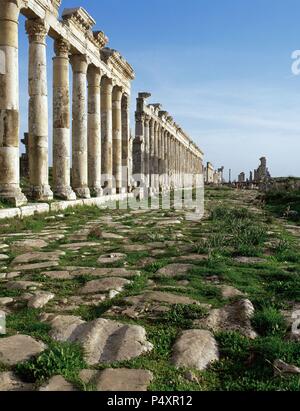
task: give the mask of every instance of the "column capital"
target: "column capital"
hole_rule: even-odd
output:
[[[93,86],[100,87],[100,84],[103,73],[101,69],[100,68],[93,65],[89,65],[87,73],[88,84],[89,86]]]
[[[84,73],[82,74],[87,74],[88,66],[88,59],[86,55],[80,54],[74,54],[70,57],[70,61],[72,68],[73,72]]]
[[[35,18],[37,19],[27,19],[26,22],[26,31],[29,37],[29,41],[31,42],[35,42],[45,44],[46,38],[49,31],[50,27],[45,21],[39,18]]]
[[[64,57],[68,58],[70,50],[70,43],[66,40],[60,37],[61,38],[56,39],[54,43],[54,51],[56,55],[56,57]]]
[[[113,88],[113,99],[119,101],[121,101],[123,92],[124,91],[122,87],[118,85],[115,85]]]
[[[0,0],[0,19],[3,20],[9,20],[16,23],[18,22],[19,15],[21,7],[21,0]]]
[[[113,82],[112,78],[110,78],[106,76],[105,75],[102,79],[102,90],[104,93],[108,93],[111,94],[113,89]]]
[[[144,124],[148,126],[146,127],[149,127],[151,119],[152,118],[148,115],[145,115],[144,122],[146,123]]]
[[[158,132],[160,128],[160,125],[156,120],[154,124],[154,129]]]
[[[129,108],[130,96],[125,92],[123,92],[122,99],[122,110],[127,110],[128,112]]]

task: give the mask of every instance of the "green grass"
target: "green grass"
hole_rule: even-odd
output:
[[[153,371],[154,377],[149,390],[168,391],[300,391],[299,376],[275,376],[273,362],[278,359],[300,366],[300,344],[287,339],[288,327],[280,311],[300,301],[300,262],[299,239],[286,231],[281,220],[277,218],[279,214],[267,204],[266,209],[256,213],[250,207],[258,207],[254,192],[242,192],[224,188],[207,188],[206,193],[206,206],[210,213],[209,218],[198,223],[183,222],[179,227],[157,227],[157,220],[151,218],[177,218],[183,215],[172,210],[154,210],[150,213],[129,216],[127,210],[106,210],[95,207],[81,207],[64,211],[68,234],[80,231],[87,222],[109,215],[118,218],[118,223],[131,226],[128,236],[128,243],[142,244],[173,239],[175,231],[179,231],[184,235],[178,244],[164,249],[165,254],[154,257],[155,261],[141,270],[141,275],[130,279],[132,283],[114,299],[105,301],[95,306],[83,305],[69,314],[80,316],[83,320],[90,321],[100,317],[112,319],[123,323],[142,325],[146,330],[148,340],[155,346],[152,351],[135,359],[111,364],[99,364],[95,369],[126,367],[133,369],[141,368]],[[220,361],[213,364],[205,371],[192,370],[199,382],[191,382],[185,379],[185,369],[176,369],[171,362],[173,344],[181,331],[195,327],[193,321],[204,317],[208,312],[199,305],[170,304],[170,310],[154,317],[144,312],[135,320],[122,315],[108,316],[106,312],[115,306],[124,307],[128,305],[123,298],[138,295],[153,289],[187,297],[216,308],[222,307],[231,302],[222,298],[220,287],[208,279],[213,276],[219,279],[219,284],[231,285],[246,294],[257,310],[251,324],[260,336],[254,341],[234,332],[223,332],[216,334],[220,352]],[[82,286],[96,277],[86,274],[71,280],[58,281],[43,276],[39,270],[24,273],[22,279],[40,282],[43,290],[53,292],[57,297],[42,310],[27,309],[25,300],[7,316],[8,335],[25,334],[45,342],[49,347],[44,353],[16,368],[18,375],[39,385],[58,373],[83,390],[94,390],[93,386],[81,384],[78,378],[79,371],[86,367],[81,349],[75,344],[53,342],[49,336],[50,326],[40,321],[40,313],[54,311],[57,300],[77,295]],[[98,249],[84,248],[77,253],[67,251],[60,261],[60,269],[67,266],[100,267],[97,261],[100,255],[110,252],[124,252],[127,256],[124,262],[108,265],[117,268],[127,262],[127,268],[135,268],[141,260],[150,256],[150,252],[125,252],[123,247],[127,242],[101,240],[101,230],[118,233],[118,231],[99,221],[99,232],[93,231],[89,239],[102,245]],[[191,252],[209,255],[207,260],[192,263],[195,267],[185,274],[170,278],[158,276],[158,270],[171,263],[180,262],[175,258]],[[22,220],[8,221],[9,227],[0,228],[0,234],[16,231],[21,234],[28,229],[35,233],[52,226],[54,221],[46,222],[43,215]],[[257,264],[241,264],[234,259],[236,255],[265,257],[265,261]],[[22,291],[6,290],[5,281],[0,281],[0,295],[20,298]],[[64,239],[50,244],[44,251],[50,251],[70,242],[68,235]],[[189,280],[185,287],[177,282],[181,280]],[[271,257],[264,254],[266,249],[271,250]],[[8,368],[0,365],[0,371]],[[11,259],[15,253],[9,253]]]
[[[18,364],[15,369],[16,373],[27,382],[35,383],[38,385],[55,375],[61,375],[69,381],[78,382],[78,374],[80,370],[87,368],[87,365],[83,358],[83,352],[81,347],[73,343],[51,342],[47,350],[46,350],[37,357],[22,364]]]

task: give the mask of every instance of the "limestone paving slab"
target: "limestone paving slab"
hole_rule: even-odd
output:
[[[194,265],[190,264],[178,264],[174,263],[176,264],[171,264],[164,267],[158,270],[156,273],[157,276],[168,277],[172,277],[184,275],[186,274],[195,267]]]
[[[111,278],[106,278],[98,280],[94,280],[87,282],[83,288],[80,291],[81,294],[91,294],[101,292],[109,292],[110,290],[114,290],[119,292],[123,291],[125,286],[130,284],[131,282],[128,280],[123,278],[117,277],[113,277]]]
[[[85,353],[85,359],[89,365],[94,365],[103,363],[107,364],[119,361],[129,360],[137,357],[152,350],[154,346],[146,339],[146,332],[144,328],[140,326],[123,324],[118,322],[104,319],[98,319],[91,322],[85,322],[78,317],[70,316],[48,316],[47,320],[52,328],[50,335],[54,340],[63,341],[77,342],[81,344]]]
[[[0,391],[3,392],[15,391],[19,392],[26,391],[33,391],[34,389],[34,385],[29,383],[26,383],[22,381],[12,372],[8,371],[9,372],[4,372],[0,373]]]
[[[219,353],[216,340],[210,332],[205,330],[186,330],[180,335],[173,346],[173,351],[171,361],[177,368],[182,368],[180,367],[196,369],[201,371],[204,370],[212,363],[219,360]]]
[[[87,384],[91,384],[95,387],[97,391],[136,392],[146,391],[150,384],[153,379],[153,375],[150,371],[141,369],[130,369],[122,368],[120,369],[106,369],[102,371],[86,370],[82,370],[79,375],[80,379]]]
[[[26,335],[16,335],[0,339],[0,362],[4,364],[4,365],[13,366],[28,360],[36,356],[42,352],[47,348],[45,344],[41,342],[37,341],[31,337]]]

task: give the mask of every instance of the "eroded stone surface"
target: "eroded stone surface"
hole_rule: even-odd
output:
[[[211,310],[207,318],[195,321],[195,325],[197,326],[206,328],[214,332],[225,331],[236,331],[249,338],[253,339],[257,337],[256,333],[253,329],[251,323],[251,319],[253,316],[255,311],[252,303],[246,299],[238,301],[219,309],[215,309]]]
[[[191,264],[171,264],[164,267],[157,271],[156,275],[158,276],[167,277],[173,277],[182,275],[187,274],[190,270],[194,268],[195,266]]]
[[[203,330],[189,330],[183,332],[177,340],[173,348],[173,352],[171,362],[177,367],[194,368],[192,369],[204,370],[213,362],[219,360],[219,354],[217,344],[213,336],[209,331]]]
[[[69,271],[51,271],[47,272],[43,272],[42,275],[43,275],[54,280],[69,280],[73,278]]]
[[[146,391],[150,384],[153,378],[153,374],[149,370],[135,369],[127,369],[106,369],[102,371],[84,370],[80,372],[79,376],[83,382],[91,384],[95,387],[97,391],[108,391],[133,392]]]
[[[6,288],[12,290],[20,290],[35,289],[41,286],[41,284],[37,282],[27,281],[11,281],[6,284]]]
[[[78,270],[71,270],[71,275],[75,277],[75,276],[90,275],[96,277],[119,277],[124,278],[122,277],[128,278],[138,276],[140,275],[140,271],[134,270],[130,270],[123,268],[82,268]]]
[[[66,391],[68,392],[77,391],[73,385],[67,381],[62,376],[56,375],[58,376],[53,376],[49,381],[42,386],[40,387],[38,391],[42,391],[61,392]]]
[[[98,280],[95,280],[87,282],[85,286],[80,290],[81,294],[91,294],[101,292],[109,292],[110,290],[114,290],[118,292],[119,292],[123,291],[125,286],[130,284],[129,280],[117,277],[114,277],[110,278],[106,278]]]
[[[61,251],[56,251],[52,252],[32,252],[20,255],[15,258],[12,263],[14,265],[32,263],[39,262],[43,262],[58,261],[60,257],[64,255],[65,253]]]
[[[39,309],[37,308],[42,308],[51,300],[55,297],[55,295],[51,293],[47,292],[38,292],[28,300],[28,307],[30,308],[34,308]]]
[[[285,374],[290,374],[295,375],[300,374],[300,368],[294,365],[292,365],[288,364],[281,360],[275,360],[273,365],[274,367],[274,372],[276,376],[279,376]]]
[[[25,383],[18,378],[13,372],[3,372],[1,373],[0,374],[0,390],[1,392],[16,391],[31,391],[35,388],[33,384]]]
[[[67,316],[54,316],[48,320],[53,329],[50,333],[51,337],[59,341],[71,341],[80,343],[84,349],[86,362],[90,365],[94,365],[104,363],[111,363],[117,361],[129,360],[149,351],[151,351],[153,347],[151,343],[147,341],[145,329],[142,326],[122,324],[111,320],[100,319],[90,322],[84,322],[79,317]]]
[[[244,294],[239,290],[231,286],[226,285],[222,285],[220,286],[222,297],[224,298],[228,298],[228,299],[241,296],[244,296]]]
[[[266,261],[265,259],[256,257],[249,257],[239,256],[241,257],[236,257],[234,260],[239,263],[246,264],[258,264],[265,263]]]
[[[17,364],[28,360],[33,357],[38,355],[46,349],[46,345],[44,343],[36,341],[32,337],[24,335],[16,335],[14,336],[0,339],[0,362],[5,365],[12,366]]]
[[[12,248],[16,249],[29,250],[39,249],[44,248],[48,246],[48,243],[45,241],[41,239],[27,239],[23,240],[17,241],[12,244]]]
[[[126,254],[118,253],[109,253],[111,254],[107,254],[100,256],[98,260],[96,261],[100,264],[110,264],[124,260],[126,258]]]
[[[59,266],[59,262],[55,261],[51,261],[49,262],[38,263],[28,264],[23,264],[25,265],[19,264],[14,266],[13,268],[17,270],[24,271],[31,271],[43,269],[47,269],[54,268]]]

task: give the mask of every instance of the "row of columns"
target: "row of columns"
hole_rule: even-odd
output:
[[[160,121],[142,112],[136,112],[136,136],[133,145],[134,166],[133,173],[139,182],[141,187],[149,189],[150,192],[166,191],[173,189],[184,187],[184,178],[188,175],[198,175],[202,174],[202,160],[192,152],[187,146],[183,144],[171,133],[162,126]],[[191,185],[195,184],[192,181]]]
[[[53,199],[53,194],[59,198],[69,200],[94,196],[102,196],[104,187],[106,194],[122,193],[128,189],[129,123],[128,97],[119,86],[113,84],[113,80],[102,75],[100,69],[89,64],[86,56],[77,54],[70,55],[70,45],[63,38],[55,40],[53,69],[53,193],[49,185],[48,144],[48,99],[46,41],[49,28],[42,19],[30,19],[25,22],[29,40],[29,115],[28,119],[29,133],[29,170],[30,190],[27,196],[38,201],[47,201]],[[18,206],[24,204],[27,200],[20,188],[19,157],[19,91],[18,68],[18,21],[20,11],[16,3],[0,0],[0,50],[5,62],[5,69],[0,77],[0,198],[8,200]],[[72,137],[69,86],[69,66],[71,62],[73,77],[72,106]],[[72,169],[70,148],[72,143]]]

